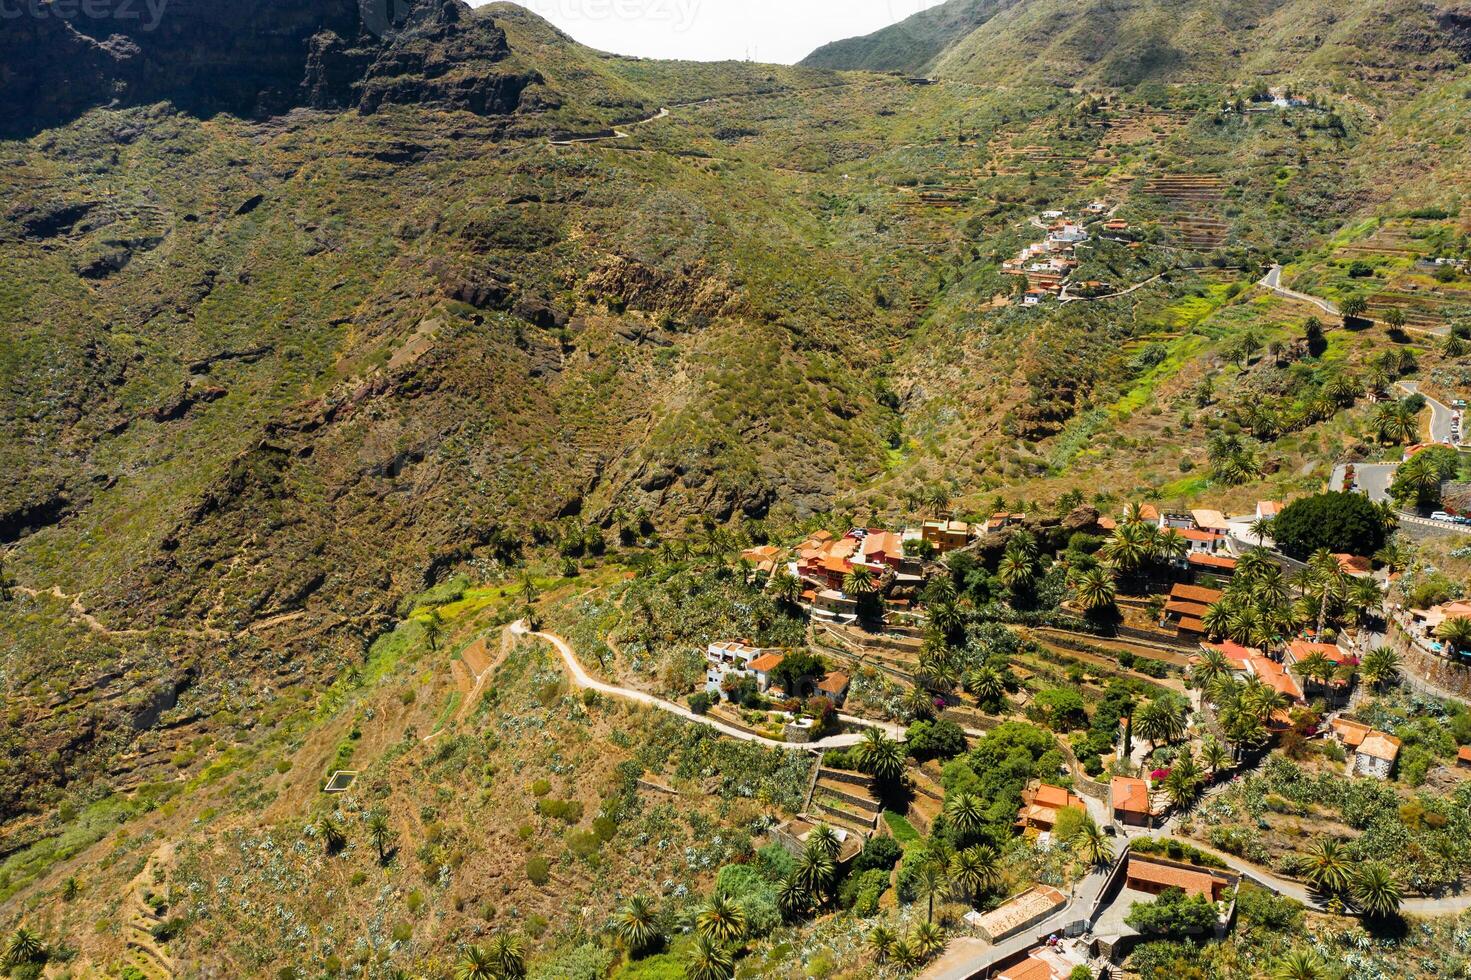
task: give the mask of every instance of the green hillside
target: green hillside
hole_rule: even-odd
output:
[[[910,74],[923,74],[948,50],[1017,0],[948,0],[944,3],[866,36],[837,41],[821,47],[803,60],[802,65],[830,69],[899,72]]]

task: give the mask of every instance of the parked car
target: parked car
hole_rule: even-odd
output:
[[[1431,516],[1431,520],[1448,522],[1452,520],[1451,515],[1442,511],[1436,511]]]

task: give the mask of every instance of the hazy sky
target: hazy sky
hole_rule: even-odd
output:
[[[600,50],[647,57],[704,60],[751,59],[776,63],[794,63],[828,41],[869,33],[941,2],[937,0],[517,0],[583,43]]]

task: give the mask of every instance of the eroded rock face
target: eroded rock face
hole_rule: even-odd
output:
[[[36,7],[43,15],[6,20],[0,42],[0,135],[21,135],[57,124],[94,106],[168,101],[195,114],[275,115],[299,106],[323,109],[357,108],[370,113],[387,104],[420,104],[487,115],[514,114],[526,89],[542,81],[538,74],[503,64],[511,53],[504,34],[489,18],[476,16],[459,0],[176,0],[151,6],[139,0],[127,7],[136,16],[121,18],[122,3],[83,5],[64,18],[46,1]]]

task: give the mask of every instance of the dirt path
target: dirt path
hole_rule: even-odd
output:
[[[789,743],[767,738],[734,728],[709,717],[695,714],[686,707],[642,691],[617,686],[597,680],[586,672],[569,643],[557,634],[530,631],[521,620],[508,627],[516,635],[533,636],[550,643],[560,656],[575,685],[580,688],[594,690],[610,696],[647,705],[694,723],[703,725],[730,737],[786,750],[805,751],[847,747],[859,742],[863,736],[853,733],[832,736],[806,744]],[[903,739],[905,734],[900,726],[880,723],[847,715],[839,715],[848,724],[881,729],[894,738]]]

